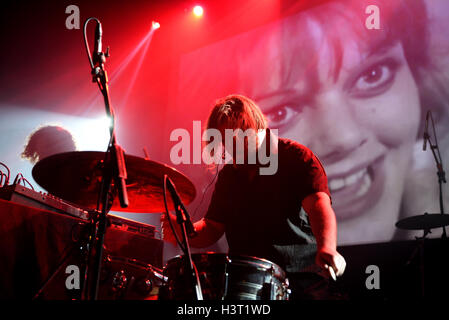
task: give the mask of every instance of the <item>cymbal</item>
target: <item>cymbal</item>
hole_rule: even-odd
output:
[[[426,213],[422,215],[418,215],[410,217],[400,220],[396,223],[396,227],[401,229],[412,230],[427,230],[435,228],[438,228],[449,225],[449,215],[440,213],[436,214],[430,214]]]
[[[84,208],[96,209],[98,196],[100,191],[103,164],[105,156],[105,152],[87,151],[76,151],[53,155],[41,160],[33,167],[32,174],[36,182],[50,193]],[[192,202],[196,195],[196,190],[194,185],[185,175],[173,168],[164,164],[134,156],[124,154],[127,173],[126,183],[129,201],[129,205],[126,209],[121,207],[117,195],[115,198],[111,210],[116,211],[143,213],[156,213],[165,212],[163,189],[163,178],[165,173],[172,180],[184,204]],[[169,210],[173,210],[173,204],[169,193],[167,190],[167,203]]]

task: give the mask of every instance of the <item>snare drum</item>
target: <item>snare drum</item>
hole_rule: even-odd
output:
[[[204,300],[288,300],[289,293],[288,282],[284,271],[277,265],[267,260],[254,257],[244,256],[236,256],[217,253],[200,253],[191,255],[197,269]],[[164,269],[164,275],[168,280],[162,286],[159,291],[159,299],[164,300],[186,300],[194,298],[192,282],[187,262],[184,256],[178,256],[168,261]]]

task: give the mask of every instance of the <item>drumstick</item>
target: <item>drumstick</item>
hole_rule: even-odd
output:
[[[335,281],[337,280],[335,272],[332,266],[329,266],[328,268],[331,278]]]

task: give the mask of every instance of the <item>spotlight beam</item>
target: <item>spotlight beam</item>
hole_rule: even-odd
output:
[[[150,32],[151,35],[144,48],[141,55],[136,68],[135,67],[134,73],[129,84],[126,92],[125,95],[122,100],[121,106],[126,107],[128,98],[133,88],[137,78],[137,76],[141,69],[142,64],[147,52],[152,39],[153,34],[156,29],[153,29],[151,33]]]
[[[153,27],[150,30],[142,39],[137,45],[127,56],[111,74],[109,84],[111,87],[115,82],[121,75],[135,57],[140,50],[144,44],[151,42],[151,40],[155,30],[158,29]],[[96,93],[89,99],[88,107],[86,109],[86,113],[90,111],[93,107],[93,106],[97,104],[101,97],[101,96]]]

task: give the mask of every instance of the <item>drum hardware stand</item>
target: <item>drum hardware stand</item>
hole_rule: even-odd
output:
[[[224,268],[223,282],[224,280],[223,289],[224,287],[223,292],[221,298],[221,300],[225,300],[228,294],[229,280],[229,266],[232,261],[228,255],[226,255],[226,260]]]
[[[68,259],[72,256],[77,249],[79,249],[81,256],[85,256],[85,252],[88,246],[88,239],[86,233],[86,229],[81,232],[81,238],[77,241],[72,239],[75,243],[71,247],[63,256],[58,265],[55,271],[50,275],[37,292],[33,297],[32,300],[36,300],[40,297],[47,287],[61,270],[66,263]],[[84,223],[84,228],[88,228],[90,226]],[[73,228],[72,231],[73,233]]]
[[[426,149],[426,144],[428,140],[436,165],[437,169],[437,173],[439,188],[439,198],[440,214],[445,216],[444,209],[442,186],[442,183],[446,183],[445,170],[444,172],[440,151],[438,146],[437,139],[433,117],[431,111],[429,110],[426,115],[426,123],[423,137],[424,143],[423,151],[427,150]],[[417,246],[409,259],[406,263],[407,267],[419,252],[419,265],[421,277],[421,289],[422,297],[425,297],[425,279],[424,256],[425,240],[427,236],[432,231],[428,228],[423,229],[423,237],[415,237],[418,243]],[[428,121],[430,116],[435,140],[435,144],[433,144],[430,136],[428,132]],[[447,237],[444,223],[442,226],[443,230],[441,238],[446,239]],[[427,211],[424,215],[428,215]]]
[[[426,116],[426,128],[424,132],[424,145],[423,150],[425,151],[426,142],[428,141],[435,161],[436,162],[438,182],[439,184],[439,197],[440,213],[445,216],[444,209],[443,196],[442,187],[442,183],[446,183],[445,171],[444,171],[440,152],[437,141],[434,122],[431,111],[429,110]],[[427,125],[429,117],[430,117],[433,129],[434,136],[435,140],[435,144],[433,144],[430,136],[427,131]],[[442,238],[447,238],[445,227],[443,224],[443,229]],[[430,232],[424,232],[424,237]]]
[[[188,267],[189,273],[191,276],[195,300],[203,300],[201,285],[198,274],[198,272],[192,259],[190,247],[188,240],[188,235],[191,236],[195,235],[196,233],[190,220],[189,215],[180,198],[173,183],[170,178],[166,175],[164,175],[164,197],[166,189],[169,189],[172,198],[176,213],[177,219],[177,223],[181,226],[183,241],[183,246],[184,256],[186,260],[186,264]],[[168,209],[167,212],[168,215]]]
[[[203,300],[201,285],[199,278],[198,273],[191,256],[191,252],[187,236],[186,225],[185,227],[186,218],[185,214],[183,210],[179,210],[179,206],[178,205],[176,210],[177,216],[177,221],[181,226],[182,230],[183,242],[186,250],[185,254],[185,258],[187,263],[192,280],[194,291],[195,300]]]
[[[424,270],[425,272],[424,264],[425,266],[424,260],[424,256],[425,240],[428,233],[431,233],[430,229],[425,229],[422,237],[415,237],[417,244],[413,252],[408,260],[405,265],[405,266],[409,266],[414,259],[417,254],[419,254],[419,269],[421,285],[421,294],[424,299],[425,295],[425,277]]]
[[[114,111],[110,103],[107,74],[104,65],[109,54],[109,48],[107,48],[106,53],[102,53],[102,30],[100,21],[96,18],[91,17],[86,20],[84,24],[84,38],[86,49],[91,67],[92,81],[97,83],[103,96],[107,115],[111,119],[110,134],[110,139],[106,153],[99,197],[97,205],[97,210],[99,213],[97,225],[93,232],[92,241],[94,245],[89,250],[89,261],[86,267],[86,281],[83,282],[82,300],[97,300],[98,292],[103,251],[104,238],[106,230],[107,214],[113,202],[115,191],[118,191],[119,198],[121,207],[125,208],[129,205],[125,180],[127,176],[123,150],[116,142],[115,129],[115,118]],[[92,20],[96,20],[97,24],[95,32],[95,51],[92,58],[86,38],[86,31],[88,23]],[[93,262],[91,261],[92,255],[93,251]],[[99,209],[101,201],[101,211]]]

